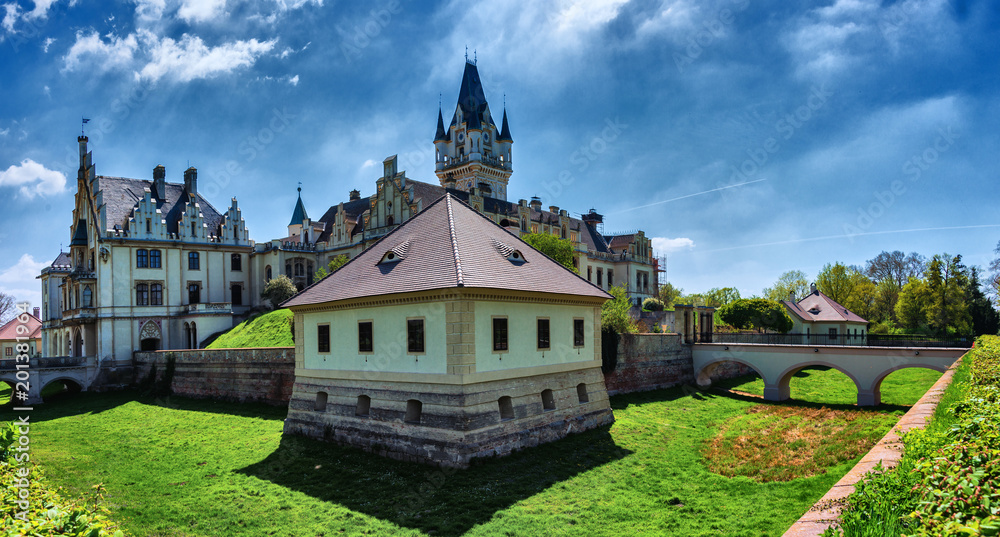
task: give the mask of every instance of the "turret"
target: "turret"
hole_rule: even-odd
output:
[[[194,167],[189,167],[184,173],[184,178],[185,192],[197,202],[197,169]]]
[[[165,167],[161,165],[157,165],[153,171],[153,178],[152,193],[153,197],[159,200],[163,200],[166,198],[165,185]]]

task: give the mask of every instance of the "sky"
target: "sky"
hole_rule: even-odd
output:
[[[307,212],[316,219],[355,189],[371,196],[384,158],[396,153],[409,178],[435,183],[432,143],[440,101],[447,119],[454,111],[466,56],[476,62],[495,118],[506,105],[514,145],[508,200],[532,197],[579,215],[593,208],[605,215],[605,233],[643,230],[666,261],[666,278],[689,293],[734,286],[745,296],[759,294],[787,270],[802,270],[812,280],[827,262],[861,265],[884,250],[961,254],[968,265],[988,266],[1000,237],[1000,158],[1000,4],[989,0],[835,0],[800,2],[744,0],[556,1],[353,2],[326,0],[140,0],[116,3],[51,0],[0,0],[0,290],[39,305],[39,273],[69,242],[78,161],[76,141],[84,116],[97,174],[151,179],[154,166],[164,164],[169,182],[180,182],[188,165],[199,168],[199,189],[215,207],[225,209],[236,196],[253,240],[262,241],[285,236],[300,181]]]

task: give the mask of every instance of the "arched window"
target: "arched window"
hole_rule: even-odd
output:
[[[387,226],[391,226],[394,225],[394,219],[393,215],[388,215],[386,218],[386,224]]]
[[[586,383],[581,383],[577,385],[577,391],[579,403],[583,404],[589,402],[589,396],[587,390]]]
[[[371,400],[369,396],[365,395],[358,395],[355,415],[359,417],[368,417],[370,414],[370,410]]]
[[[84,287],[83,294],[83,301],[82,306],[88,308],[93,307],[92,298],[92,292],[91,287],[88,285]]]
[[[272,269],[270,265],[265,266],[265,281],[270,281],[272,278]]]
[[[507,396],[499,397],[498,404],[501,421],[512,420],[515,416],[511,397]]]
[[[199,348],[199,342],[196,323],[192,322],[191,326],[192,348],[197,349]]]
[[[419,424],[420,422],[422,411],[422,403],[418,400],[412,399],[407,401],[407,407],[404,422],[411,424]]]
[[[326,410],[328,396],[327,392],[321,392],[317,392],[314,406],[314,410],[322,412]]]
[[[545,411],[555,410],[556,408],[553,391],[550,389],[546,389],[541,392],[541,396],[543,408],[544,412]]]

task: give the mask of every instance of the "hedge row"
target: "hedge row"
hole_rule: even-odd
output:
[[[913,430],[904,436],[904,455],[899,465],[892,469],[879,469],[868,476],[847,500],[839,526],[831,528],[823,535],[864,536],[881,535],[936,536],[1000,535],[1000,337],[983,335],[965,357],[942,401],[941,405],[928,428]]]

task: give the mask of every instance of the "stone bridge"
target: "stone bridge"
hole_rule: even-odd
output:
[[[931,369],[943,372],[968,350],[964,348],[949,348],[828,346],[743,344],[723,343],[700,343],[692,345],[694,375],[699,386],[708,386],[713,372],[721,365],[727,362],[741,363],[755,370],[765,382],[764,399],[771,401],[782,401],[790,398],[789,384],[792,377],[802,369],[812,366],[826,366],[839,370],[853,381],[858,390],[857,401],[858,406],[875,406],[881,403],[880,386],[885,377],[897,370],[914,367]]]
[[[0,360],[0,381],[9,385],[14,391],[11,402],[14,406],[34,405],[42,402],[41,392],[49,384],[56,381],[64,381],[71,390],[80,391],[87,391],[98,377],[99,365],[96,357],[61,357],[31,358],[27,368],[17,370],[14,360]],[[13,397],[19,390],[16,385],[21,382],[28,382],[28,399],[24,401],[18,400]]]

